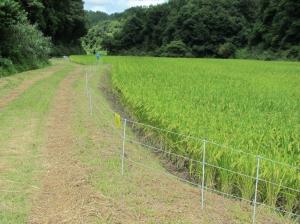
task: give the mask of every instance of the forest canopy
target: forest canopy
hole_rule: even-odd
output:
[[[107,50],[109,54],[165,56],[178,57],[219,57],[224,58],[235,57],[239,58],[278,59],[300,59],[300,2],[292,0],[179,0],[169,0],[169,2],[161,5],[146,7],[137,7],[129,9],[122,13],[109,15],[101,13],[93,13],[92,26],[83,41],[84,47],[88,46],[88,50],[93,49]],[[109,30],[110,35],[103,35],[105,30]],[[95,23],[95,16],[98,15],[98,23]],[[91,19],[91,13],[87,13]]]
[[[82,0],[66,0],[62,1],[52,0],[0,0],[0,76],[6,75],[12,73],[38,67],[46,64],[50,55],[55,56],[76,53],[84,52],[80,46],[80,38],[86,34],[86,23]]]

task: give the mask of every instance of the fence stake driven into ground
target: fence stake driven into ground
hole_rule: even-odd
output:
[[[203,210],[204,208],[204,196],[205,180],[205,165],[206,149],[206,142],[204,139],[203,144],[203,154],[202,152],[203,156],[202,154],[203,159],[202,164],[202,177],[201,192],[201,206]]]
[[[88,74],[86,71],[85,76],[85,85],[86,83],[85,88],[86,94],[88,97]]]
[[[92,97],[92,93],[90,88],[89,91],[89,102],[90,114],[92,117],[93,113],[93,108]]]
[[[126,134],[126,127],[127,121],[128,120],[124,119],[123,131],[123,135],[122,150],[121,164],[123,166],[121,167],[122,169],[121,172],[123,176],[124,174],[124,164],[125,154],[125,150]]]
[[[256,219],[256,214],[257,198],[258,189],[259,177],[260,162],[260,158],[261,157],[257,156],[257,161],[256,174],[255,189],[254,197],[253,206],[253,214],[252,223],[254,224]]]

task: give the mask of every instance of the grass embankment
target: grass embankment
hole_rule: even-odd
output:
[[[42,60],[40,61],[36,61],[33,63],[27,63],[25,62],[22,64],[17,65],[9,63],[7,64],[8,63],[1,64],[1,60],[0,63],[0,78],[1,78],[13,75],[17,73],[19,73],[35,69],[40,69],[44,67],[48,66],[52,63],[49,61]]]
[[[52,99],[57,87],[60,82],[71,70],[73,66],[69,63],[52,75],[35,83],[27,90],[15,100],[11,102],[5,107],[1,109],[0,118],[0,188],[1,192],[0,197],[0,223],[26,223],[30,207],[30,198],[33,193],[39,189],[37,177],[41,171],[40,156],[40,152],[45,139],[44,133],[45,123]],[[1,79],[5,84],[5,88],[1,93],[2,96],[12,88],[17,85],[23,80],[31,78],[32,76],[43,75],[45,70],[36,70]]]

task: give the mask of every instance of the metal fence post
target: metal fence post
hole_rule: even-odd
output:
[[[123,139],[122,150],[122,155],[121,160],[122,158],[121,172],[123,176],[124,174],[124,163],[125,153],[125,149],[126,133],[126,129],[127,119],[124,119],[123,135]]]
[[[86,83],[86,94],[88,97],[88,76],[86,71],[85,75]]]
[[[92,97],[91,90],[89,90],[89,99],[90,113],[91,117],[93,114],[93,109],[92,106],[93,108],[92,101]]]
[[[257,199],[258,190],[259,178],[260,162],[260,158],[261,157],[257,156],[257,160],[256,175],[255,190],[255,192],[253,204],[253,210],[252,223],[255,224],[256,222],[256,215]]]
[[[206,155],[206,140],[204,140],[203,143],[203,151],[202,166],[202,176],[201,191],[201,206],[203,210],[204,208],[204,194],[205,178],[205,161],[206,157],[205,159]]]

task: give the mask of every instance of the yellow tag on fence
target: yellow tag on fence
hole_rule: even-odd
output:
[[[115,126],[118,128],[122,127],[121,126],[121,116],[117,113],[115,113],[115,119],[114,117],[115,121]]]

